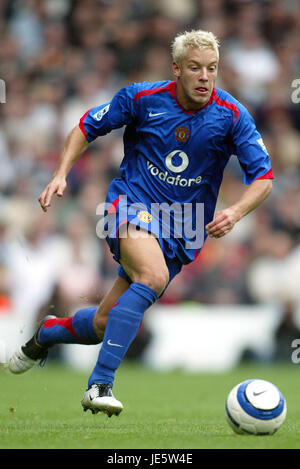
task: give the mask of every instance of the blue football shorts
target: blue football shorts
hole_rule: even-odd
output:
[[[148,208],[148,203],[144,204],[134,200],[130,190],[123,179],[119,178],[113,180],[109,187],[106,199],[105,218],[104,229],[107,231],[106,240],[115,260],[120,264],[118,268],[118,275],[131,283],[133,282],[129,277],[120,263],[120,239],[121,227],[131,223],[142,229],[152,233],[156,238],[162,250],[169,273],[169,284],[172,280],[181,270],[184,263],[180,260],[176,254],[176,250],[178,246],[177,240],[170,238],[163,238],[160,234],[159,230],[156,229],[157,225],[153,223],[152,217]]]

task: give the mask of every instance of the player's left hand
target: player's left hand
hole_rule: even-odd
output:
[[[238,214],[236,209],[232,207],[223,210],[216,213],[214,220],[206,225],[206,232],[208,236],[214,238],[218,238],[222,237],[232,230],[235,224],[240,218]]]

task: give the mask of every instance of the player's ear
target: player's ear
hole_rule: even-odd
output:
[[[173,73],[177,79],[178,78],[181,76],[181,71],[180,67],[177,62],[174,61],[172,64],[172,67]]]

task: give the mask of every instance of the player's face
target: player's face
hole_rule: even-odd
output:
[[[173,62],[173,72],[177,79],[177,86],[176,90],[177,98],[182,106],[188,110],[195,110],[199,109],[206,104],[209,100],[216,80],[218,67],[218,58],[216,52],[212,49],[199,49],[193,48],[188,50],[187,54],[180,64]]]

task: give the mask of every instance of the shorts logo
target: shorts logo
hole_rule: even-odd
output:
[[[204,203],[193,202],[185,203],[174,202],[170,204],[166,202],[158,203],[152,203],[148,206],[140,202],[131,203],[127,198],[127,194],[120,194],[117,206],[118,213],[114,216],[106,215],[111,203],[109,202],[103,202],[98,205],[96,212],[100,217],[96,227],[96,233],[100,239],[108,238],[111,250],[115,253],[116,244],[122,238],[127,238],[128,234],[127,230],[119,230],[123,226],[127,226],[129,220],[131,224],[132,230],[131,235],[136,238],[134,230],[138,233],[138,237],[148,237],[150,232],[155,238],[166,239],[181,239],[180,243],[184,249],[197,249],[197,255],[204,242]],[[173,185],[184,186],[200,183],[201,176],[195,179],[185,180],[179,174],[172,183]],[[110,341],[108,339],[107,345],[118,347],[123,346],[122,341],[114,340],[112,336]],[[195,260],[195,251],[190,254]],[[113,307],[117,307],[118,301]],[[1,340],[0,342],[0,353],[1,351]],[[167,177],[164,173],[163,176]]]
[[[149,212],[145,211],[139,211],[137,215],[140,220],[145,223],[150,223],[152,219],[152,215]]]
[[[175,131],[175,135],[176,139],[180,142],[186,142],[190,136],[190,132],[188,128],[184,126],[180,126],[182,127],[178,127]]]

